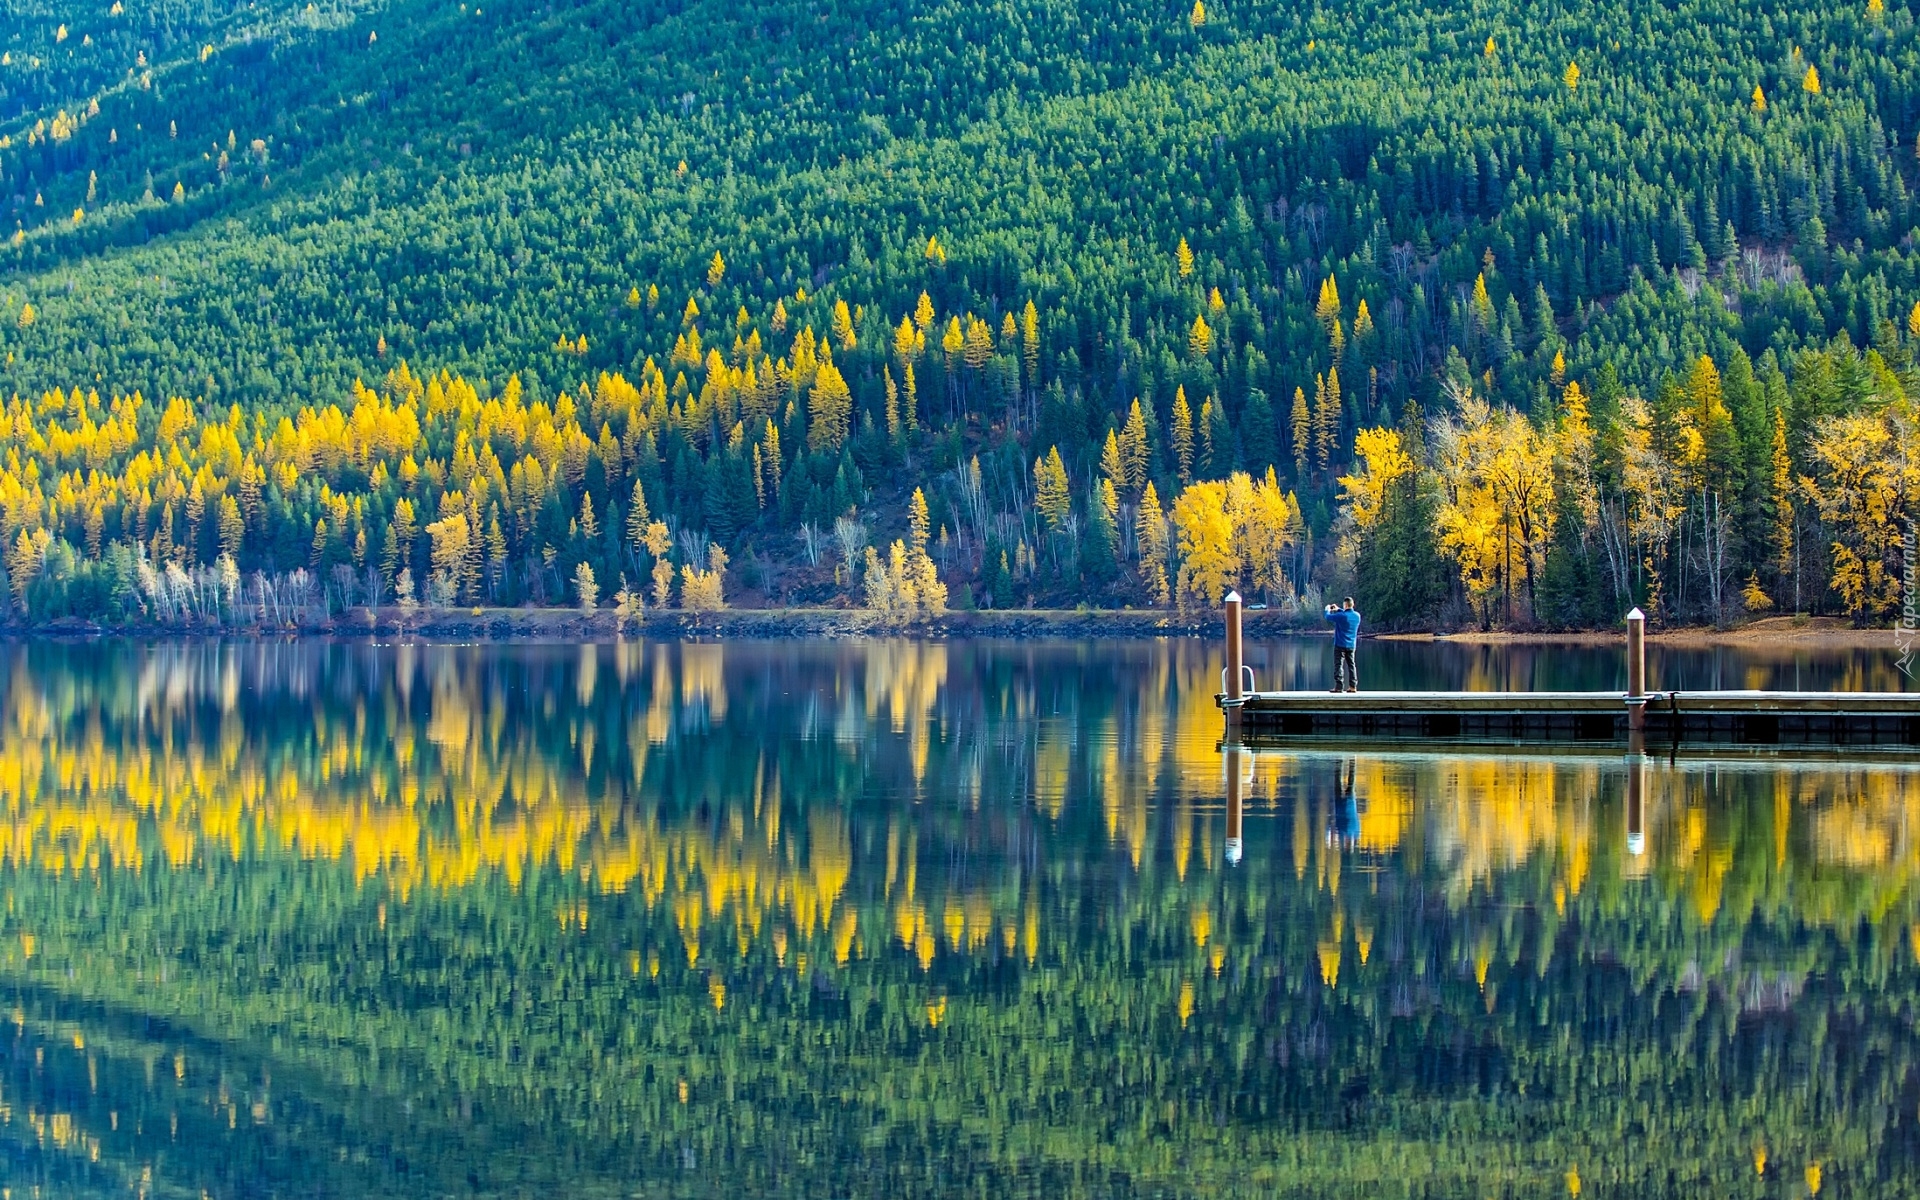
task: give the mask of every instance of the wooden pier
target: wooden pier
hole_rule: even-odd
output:
[[[1656,754],[1681,747],[1824,748],[1920,755],[1920,693],[1737,691],[1648,691],[1645,687],[1643,618],[1637,609],[1629,615],[1627,692],[1366,692],[1258,691],[1242,656],[1237,593],[1227,603],[1227,665],[1217,699],[1227,720],[1227,742],[1256,747],[1320,742],[1489,743],[1597,748],[1613,745]]]
[[[1271,745],[1317,739],[1627,746],[1631,739],[1631,712],[1622,693],[1580,692],[1251,692],[1229,713],[1246,745]],[[1852,693],[1723,691],[1647,693],[1642,734],[1649,752],[1673,745],[1839,747],[1920,752],[1920,694]]]

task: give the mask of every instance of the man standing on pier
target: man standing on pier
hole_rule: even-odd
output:
[[[1325,618],[1333,627],[1336,660],[1334,685],[1330,692],[1357,692],[1357,670],[1355,655],[1361,616],[1355,608],[1353,597],[1345,597],[1342,605],[1327,605],[1324,612]]]

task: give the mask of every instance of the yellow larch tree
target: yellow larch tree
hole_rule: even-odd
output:
[[[1040,344],[1039,319],[1037,309],[1032,299],[1028,299],[1023,310],[1021,325],[1022,355],[1030,387],[1038,387],[1038,359]]]
[[[1212,347],[1213,334],[1206,321],[1204,314],[1197,314],[1189,330],[1188,337],[1188,350],[1190,358],[1197,362],[1208,357]]]
[[[1140,400],[1133,401],[1119,439],[1120,451],[1125,464],[1128,489],[1132,494],[1139,494],[1147,485],[1152,449],[1149,443],[1149,434]]]
[[[967,366],[976,371],[982,369],[993,355],[994,343],[991,327],[983,320],[970,314],[968,319],[962,352],[962,356]]]
[[[817,367],[808,403],[808,445],[810,450],[838,452],[850,432],[852,394],[842,374],[831,362],[823,362]]]
[[[1342,306],[1336,279],[1330,274],[1321,281],[1315,307],[1315,317],[1324,328],[1330,332],[1334,321],[1338,319],[1342,311]]]
[[[1296,479],[1304,479],[1307,475],[1312,439],[1312,424],[1309,407],[1303,388],[1296,386],[1289,417],[1289,425]]]
[[[1316,376],[1316,398],[1313,416],[1314,455],[1317,468],[1324,472],[1330,467],[1338,441],[1343,419],[1341,387],[1338,370],[1331,369],[1322,376]]]
[[[1069,484],[1063,461],[1056,445],[1047,454],[1036,459],[1034,469],[1035,507],[1050,531],[1058,531],[1063,528],[1071,515],[1071,498]]]
[[[1141,577],[1150,602],[1163,606],[1170,601],[1170,592],[1167,564],[1169,548],[1169,529],[1159,498],[1153,484],[1148,481],[1136,514],[1135,530]]]
[[[1250,583],[1270,600],[1290,592],[1285,570],[1288,553],[1297,544],[1304,530],[1296,497],[1282,489],[1271,466],[1262,480],[1252,480],[1246,473],[1234,472],[1228,479],[1228,506],[1240,547],[1240,554]]]
[[[1234,525],[1227,507],[1227,483],[1223,481],[1203,481],[1184,488],[1174,502],[1171,519],[1176,535],[1180,564],[1175,590],[1175,601],[1183,607],[1203,598],[1209,606],[1218,606],[1225,592],[1237,584],[1242,566]]]
[[[1177,475],[1183,485],[1192,483],[1194,436],[1192,413],[1183,386],[1177,388],[1171,411],[1169,439],[1174,456]]]
[[[1795,534],[1795,515],[1793,506],[1795,486],[1789,450],[1784,406],[1776,406],[1773,415],[1772,441],[1770,450],[1769,501],[1773,547],[1773,565],[1778,580],[1782,583],[1794,576],[1797,553]]]
[[[858,342],[852,314],[847,303],[843,298],[835,301],[832,312],[830,328],[836,347],[843,352],[849,352],[856,349]]]

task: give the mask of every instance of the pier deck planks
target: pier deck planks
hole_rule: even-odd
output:
[[[1308,739],[1626,744],[1629,736],[1625,695],[1617,692],[1422,692],[1384,691],[1349,693],[1292,691],[1250,693],[1236,716],[1240,737],[1252,745],[1270,745]],[[1841,746],[1920,754],[1920,693],[1720,691],[1648,693],[1644,736],[1648,745]]]

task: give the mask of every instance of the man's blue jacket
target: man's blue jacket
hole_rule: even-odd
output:
[[[1353,649],[1357,647],[1357,637],[1361,623],[1361,615],[1357,610],[1336,609],[1326,615],[1326,619],[1334,628],[1334,640],[1336,648]]]

